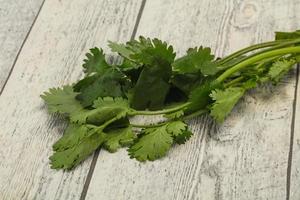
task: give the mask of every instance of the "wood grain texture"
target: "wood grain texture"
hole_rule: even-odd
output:
[[[190,121],[190,127],[195,135],[185,145],[177,146],[171,150],[167,157],[154,162],[141,163],[129,159],[125,150],[111,154],[101,150],[87,195],[88,200],[100,197],[107,200],[118,199],[156,199],[161,200],[186,199],[221,200],[234,199],[238,200],[259,199],[270,199],[281,200],[286,198],[286,186],[288,158],[295,83],[295,70],[276,87],[268,85],[249,92],[246,96],[238,105],[223,125],[215,125],[207,115]],[[162,38],[174,45],[180,56],[188,47],[203,45],[213,47],[216,53],[221,56],[245,46],[259,42],[273,39],[275,30],[292,30],[297,28],[297,24],[300,19],[297,10],[298,2],[289,0],[278,1],[244,0],[231,0],[227,1],[215,0],[210,1],[148,0],[146,5],[136,34]],[[146,119],[137,120],[145,123]]]
[[[42,4],[43,0],[13,0],[9,1],[5,0],[0,0],[0,55],[0,89],[2,88],[9,74],[9,72],[14,62],[20,48],[35,19]]]
[[[83,0],[63,0],[50,0],[45,2],[42,10],[29,36],[17,61],[13,72],[0,98],[0,199],[79,199],[90,165],[91,157],[82,164],[70,172],[58,171],[50,169],[48,158],[52,153],[52,145],[61,135],[65,126],[57,116],[49,116],[46,109],[39,95],[50,87],[55,87],[70,83],[82,76],[80,67],[85,54],[92,46],[106,46],[106,40],[124,41],[130,38],[135,24],[141,1],[131,0],[93,0],[89,1]]]
[[[299,189],[300,185],[300,98],[299,93],[300,95],[299,76],[299,70],[298,73],[298,81],[296,94],[295,109],[295,113],[294,126],[293,135],[294,133],[292,140],[293,138],[292,154],[290,160],[291,158],[291,167],[290,186],[290,199],[292,200],[296,200],[300,199],[300,193]]]

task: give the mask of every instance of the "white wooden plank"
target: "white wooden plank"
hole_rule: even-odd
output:
[[[50,87],[55,87],[77,80],[81,75],[81,65],[86,51],[95,45],[104,46],[107,40],[128,40],[131,36],[142,1],[130,0],[93,0],[89,1],[83,0],[50,0],[45,2],[42,10],[29,36],[17,61],[13,72],[0,98],[0,186],[0,199],[79,199],[90,165],[91,158],[70,172],[58,171],[50,169],[48,158],[52,153],[52,144],[61,136],[65,126],[56,116],[50,117],[39,95]]]
[[[43,0],[13,0],[9,1],[5,0],[0,0],[0,54],[0,89],[2,88],[8,76],[10,70],[16,57],[19,50],[36,17],[39,10],[42,4]]]
[[[299,189],[300,185],[300,98],[299,94],[300,90],[299,81],[299,76],[298,78],[298,82],[296,94],[295,111],[294,127],[292,127],[294,136],[293,140],[292,151],[292,156],[290,157],[291,161],[291,165],[290,184],[290,199],[292,200],[296,200],[300,199],[300,193]]]
[[[101,150],[87,195],[87,199],[96,199],[100,196],[104,199],[156,199],[160,200],[175,199],[238,199],[286,199],[286,178],[290,131],[292,115],[295,82],[294,71],[289,77],[276,87],[267,86],[251,91],[237,107],[223,125],[216,125],[207,117],[198,118],[191,121],[190,126],[195,135],[187,144],[174,147],[166,158],[157,161],[144,164],[129,159],[125,150],[112,154]],[[193,0],[189,1],[171,0],[153,0],[147,1],[137,33],[143,35],[161,38],[170,42],[182,53],[189,47],[203,44],[212,47],[219,56],[250,44],[273,39],[273,31],[279,30],[295,29],[300,16],[296,15],[299,3],[288,0],[278,1],[267,1],[249,0],[241,1],[237,0],[223,1],[219,0],[203,1]]]

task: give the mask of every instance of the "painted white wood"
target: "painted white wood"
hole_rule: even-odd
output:
[[[42,4],[43,0],[13,0],[9,1],[5,0],[0,0],[0,54],[0,89],[1,89],[7,77],[15,59],[20,48],[37,15],[38,11]]]
[[[50,169],[48,157],[52,154],[52,145],[62,134],[65,124],[56,116],[49,116],[46,109],[39,95],[50,87],[55,87],[71,83],[81,76],[81,67],[82,61],[88,49],[95,46],[106,46],[106,40],[127,41],[131,36],[142,1],[130,0],[75,0],[50,0],[45,2],[42,10],[29,36],[17,61],[13,72],[0,98],[0,199],[79,199],[89,169],[92,156],[81,165],[69,172],[59,171]]]
[[[300,199],[300,190],[299,192],[300,184],[300,100],[299,91],[300,93],[299,79],[300,77],[298,77],[297,95],[296,100],[295,116],[294,127],[294,133],[293,144],[292,155],[291,160],[292,158],[291,169],[291,175],[290,180],[291,178],[290,191],[290,199],[292,200],[296,200]]]
[[[129,159],[125,150],[112,154],[101,150],[87,195],[87,200],[100,199],[113,200],[117,199],[148,200],[152,199],[163,200],[186,199],[221,200],[234,199],[238,200],[259,199],[281,200],[286,198],[287,163],[289,150],[290,130],[291,125],[295,82],[295,70],[276,87],[268,85],[249,92],[222,125],[216,125],[206,116],[191,120],[190,127],[195,135],[185,145],[177,146],[163,159],[153,162],[141,163]],[[181,55],[188,47],[202,45],[211,46],[218,55],[224,55],[245,46],[255,43],[273,39],[273,32],[277,30],[296,30],[300,17],[298,13],[299,2],[287,0],[279,1],[243,0],[231,0],[227,1],[219,0],[202,1],[196,0],[185,1],[177,0],[147,0],[145,8],[136,34],[162,38],[173,44]],[[142,118],[138,121],[145,123],[147,120]]]

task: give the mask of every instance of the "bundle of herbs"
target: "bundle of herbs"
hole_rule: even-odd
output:
[[[174,143],[183,144],[192,136],[192,132],[188,130],[186,120],[207,113],[219,123],[223,121],[246,91],[263,83],[270,82],[276,84],[296,63],[300,62],[300,31],[294,32],[276,32],[275,41],[258,44],[245,48],[223,58],[215,58],[210,49],[202,46],[188,49],[184,56],[177,59],[172,46],[158,39],[152,39],[141,37],[137,40],[132,40],[124,44],[109,42],[109,47],[120,56],[123,61],[119,64],[109,64],[102,49],[96,48],[91,49],[86,55],[83,66],[85,77],[72,85],[67,85],[60,88],[53,88],[41,95],[48,106],[50,113],[58,113],[63,115],[68,124],[64,134],[53,146],[54,154],[50,157],[52,168],[71,169],[85,159],[97,149],[101,147],[113,152],[122,147],[127,146],[130,158],[134,158],[140,161],[153,160],[164,157]],[[135,124],[130,122],[130,118],[139,115],[164,115],[165,121],[152,124]]]

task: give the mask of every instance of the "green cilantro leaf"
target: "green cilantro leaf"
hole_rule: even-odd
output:
[[[78,144],[82,139],[83,138],[87,136],[89,132],[89,128],[87,126],[83,125],[76,124],[70,123],[66,129],[63,136],[53,145],[53,150],[56,151],[62,151],[66,149],[70,148]]]
[[[128,150],[129,154],[131,158],[135,158],[140,161],[144,161],[148,160],[152,161],[159,158],[163,157],[168,152],[171,147],[173,143],[173,139],[172,135],[168,133],[166,129],[166,125],[164,125],[159,127],[153,128],[148,128],[143,130],[143,132],[138,139]]]
[[[98,99],[94,101],[93,107],[95,108],[112,107],[120,107],[124,108],[124,110],[130,110],[128,100],[124,99],[120,97],[113,98],[111,97],[105,97],[103,98],[98,98]]]
[[[271,65],[271,66],[268,72],[268,75],[271,80],[275,83],[278,83],[281,78],[295,65],[296,61],[295,59],[280,59],[276,61]]]
[[[175,142],[178,144],[183,144],[188,140],[190,139],[193,134],[192,132],[188,130],[184,130],[183,132],[182,130],[182,133],[174,138]]]
[[[172,72],[171,65],[174,59],[175,55],[172,46],[167,46],[167,44],[155,38],[149,45],[148,47],[141,50],[140,52],[130,56],[139,62],[146,64],[142,71],[133,90],[131,101],[132,107],[136,109],[146,109],[144,108],[155,109],[160,108],[164,103],[166,97],[170,88],[169,80]]]
[[[131,106],[136,109],[141,110],[147,108],[152,110],[160,108],[164,104],[165,100],[170,88],[170,84],[168,83],[168,79],[170,76],[170,69],[166,68],[163,68],[159,66],[153,66],[151,67],[145,67],[141,73],[137,82],[135,86],[132,91],[130,101],[131,99]]]
[[[104,98],[99,98],[95,101],[93,107],[96,109],[88,110],[86,109],[76,113],[72,114],[70,118],[71,122],[76,123],[83,124],[87,123],[89,124],[100,125],[107,121],[112,119],[114,118],[115,120],[120,119],[126,116],[128,112],[132,111],[129,107],[128,102],[127,100],[120,98],[116,98],[106,97]]]
[[[77,82],[73,87],[75,92],[78,92],[78,94],[82,91],[84,90],[96,81],[99,77],[98,73],[93,75],[87,76]]]
[[[103,50],[96,47],[89,50],[92,52],[86,54],[87,59],[84,59],[84,63],[83,65],[84,71],[87,75],[91,74],[95,72],[101,74],[109,68],[110,68],[105,59],[105,55],[103,52]]]
[[[127,146],[133,144],[133,143],[136,138],[136,134],[132,131],[132,127],[130,125],[129,127],[116,129],[111,131],[106,134],[106,140],[104,144],[104,148],[108,150],[110,152],[116,152],[119,148]]]
[[[173,62],[176,55],[173,50],[173,46],[168,46],[168,44],[156,38],[152,40],[148,39],[147,40],[147,46],[146,46],[140,49],[142,50],[136,52],[130,56],[132,59],[140,63],[147,65],[156,65],[158,64],[169,65]],[[149,41],[151,41],[152,42],[150,44]]]
[[[183,131],[187,129],[187,125],[184,122],[180,121],[175,121],[168,123],[167,127],[167,131],[171,134],[176,137],[177,136],[181,134],[182,134]]]
[[[67,85],[62,88],[55,88],[49,89],[49,92],[43,92],[45,93],[41,95],[41,98],[45,101],[48,106],[48,109],[50,113],[55,113],[57,112],[63,114],[70,114],[76,112],[77,112],[83,109],[79,101],[76,100],[75,97],[78,93],[74,92],[72,87]]]
[[[188,129],[187,131],[187,124],[181,121],[172,121],[174,122],[169,122],[167,126],[167,131],[171,134],[173,135],[175,142],[179,144],[184,144],[192,135],[192,131],[191,133]]]
[[[192,48],[187,51],[187,55],[177,59],[172,65],[175,71],[177,71],[180,73],[195,73],[199,71],[204,75],[213,75],[217,73],[218,71],[217,64],[213,61],[215,56],[211,54],[211,49],[209,48],[203,48],[202,46],[198,48]]]
[[[133,56],[131,55],[138,54],[144,49],[150,48],[153,46],[152,43],[151,39],[140,36],[138,40],[132,40],[126,43],[126,45],[122,44],[115,43],[113,42],[109,42],[109,46],[113,52],[117,52],[119,54],[123,57],[129,60],[136,62],[139,62],[131,57]]]
[[[67,130],[65,135],[57,142],[55,144],[53,148],[56,152],[50,157],[51,165],[52,168],[57,169],[61,168],[64,169],[70,169],[77,165],[95,151],[99,146],[105,142],[105,134],[102,133],[102,130],[90,129],[85,126],[77,125],[72,123]]]
[[[81,86],[80,94],[75,97],[81,102],[84,107],[87,107],[92,105],[93,101],[100,97],[107,97],[105,96],[114,97],[119,97],[124,96],[124,92],[126,85],[126,79],[125,75],[115,69],[111,68],[107,70],[103,73],[103,74],[89,80],[90,79],[85,80],[86,83],[84,83],[84,78],[81,83],[80,81],[78,84],[86,85],[88,87],[82,87],[81,85],[77,85],[74,87],[80,88]]]
[[[182,91],[188,96],[192,90],[193,89],[200,84],[201,84],[201,82],[204,77],[199,74],[174,74],[171,79],[171,83]]]
[[[192,90],[189,96],[189,100],[190,104],[187,109],[187,112],[192,112],[198,110],[205,109],[210,102],[211,104],[211,99],[209,95],[213,89],[219,88],[220,86],[212,80],[204,80],[203,83],[196,87]]]
[[[210,113],[213,118],[218,122],[220,123],[224,121],[225,117],[230,113],[234,106],[243,95],[245,93],[245,89],[240,87],[230,87],[232,88],[227,88],[224,90],[215,89],[210,95],[211,98],[215,101],[211,107],[211,111]]]
[[[108,45],[111,49],[112,52],[115,52],[119,54],[123,57],[128,58],[126,59],[130,59],[130,55],[133,54],[133,51],[128,48],[129,47],[123,44],[119,44],[115,42],[109,41],[109,45]]]
[[[124,58],[123,57],[122,63],[117,66],[122,70],[122,72],[126,74],[127,75],[126,73],[129,71],[133,71],[131,70],[137,71],[140,67],[141,69],[143,65],[139,64],[136,63],[128,59]]]

